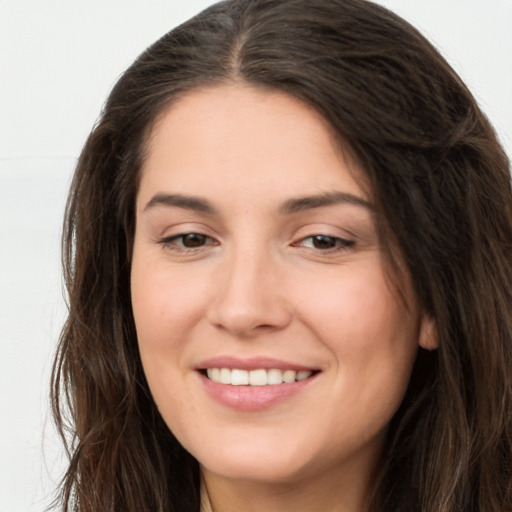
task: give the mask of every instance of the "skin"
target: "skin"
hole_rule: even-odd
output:
[[[142,362],[153,397],[166,423],[186,449],[198,459],[212,505],[216,511],[363,511],[389,422],[402,400],[419,344],[429,349],[435,346],[431,319],[422,313],[408,281],[403,284],[404,305],[386,277],[369,198],[360,186],[362,171],[333,143],[329,126],[317,112],[290,96],[239,85],[227,85],[192,91],[164,113],[153,130],[137,196],[137,221],[132,264],[132,300]],[[242,411],[217,402],[206,391],[198,365],[207,358],[228,354],[240,358],[269,357],[319,370],[299,392],[261,411]],[[352,200],[290,208],[291,199],[329,194],[349,194]],[[190,201],[179,205],[157,199],[163,194],[189,196],[208,202],[213,212]],[[203,237],[179,237],[188,233],[200,233]]]

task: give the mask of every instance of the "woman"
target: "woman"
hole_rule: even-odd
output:
[[[216,4],[155,43],[121,76],[85,146],[74,177],[66,217],[64,252],[70,311],[54,368],[53,407],[63,438],[68,428],[71,461],[62,486],[61,502],[66,510],[93,511],[376,511],[500,511],[512,509],[511,446],[512,220],[509,164],[487,120],[453,70],[415,29],[388,11],[367,1],[230,0]],[[67,424],[63,400],[70,404]]]

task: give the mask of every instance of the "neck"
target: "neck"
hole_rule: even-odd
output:
[[[201,512],[238,512],[242,509],[246,512],[288,512],[292,510],[296,512],[367,512],[371,477],[357,479],[352,475],[347,479],[341,479],[339,474],[330,473],[326,475],[318,475],[313,479],[284,483],[253,482],[234,480],[229,480],[202,469],[201,501]]]

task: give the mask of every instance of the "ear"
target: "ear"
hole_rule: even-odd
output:
[[[437,349],[439,346],[439,336],[436,322],[434,318],[430,315],[424,314],[421,320],[418,341],[420,346],[425,349],[431,351]]]

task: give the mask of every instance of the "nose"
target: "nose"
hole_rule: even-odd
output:
[[[292,316],[291,300],[286,295],[283,276],[270,256],[260,251],[249,249],[235,255],[226,261],[216,280],[217,285],[214,294],[214,298],[209,307],[209,320],[215,327],[226,331],[239,338],[248,338],[255,337],[260,333],[284,329],[290,323]]]

